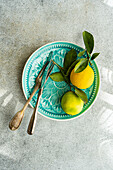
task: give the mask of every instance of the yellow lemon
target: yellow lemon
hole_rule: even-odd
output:
[[[63,109],[65,113],[72,115],[75,115],[79,113],[79,111],[80,113],[83,107],[84,103],[80,98],[80,97],[77,96],[74,92],[70,91],[69,91],[67,92],[66,92],[63,96],[61,100],[61,104],[62,108]]]
[[[90,87],[92,84],[94,80],[94,72],[92,68],[88,65],[83,71],[79,73],[75,73],[74,70],[74,68],[72,71],[70,75],[70,80],[73,85],[81,89],[85,89]]]

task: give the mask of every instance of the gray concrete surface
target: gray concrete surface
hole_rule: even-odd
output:
[[[79,170],[113,170],[113,53],[113,0],[47,0],[49,1],[41,0],[0,0],[0,170]],[[22,107],[25,102],[25,98],[22,91],[21,80],[22,70],[27,59],[36,49],[49,42],[62,40],[73,42],[83,47],[83,43],[81,33],[85,30],[91,32],[95,38],[95,51],[102,53],[96,60],[99,66],[101,75],[101,87],[99,96],[92,108],[84,115],[77,119],[71,121],[61,122],[49,120],[40,115],[39,114],[34,136],[27,135],[26,130],[32,111],[33,110],[29,107],[20,128],[16,132],[9,131],[8,124],[12,116]]]

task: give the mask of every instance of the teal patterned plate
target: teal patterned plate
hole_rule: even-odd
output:
[[[65,92],[69,91],[69,86],[64,82],[55,82],[50,79],[52,78],[49,78],[46,84],[45,84],[39,107],[39,113],[46,117],[58,120],[67,120],[78,117],[79,116],[83,114],[93,103],[97,95],[99,87],[99,72],[96,64],[93,60],[92,63],[92,68],[94,71],[94,81],[92,85],[88,88],[84,90],[83,91],[87,94],[88,100],[87,104],[84,104],[84,106],[82,110],[79,114],[73,116],[67,114],[62,110],[60,102],[62,97]],[[46,61],[49,54],[52,50],[53,54],[52,59],[58,63],[59,65],[63,66],[64,57],[67,52],[71,49],[75,49],[77,53],[78,53],[83,50],[82,48],[72,43],[66,42],[54,42],[43,46],[34,52],[29,58],[26,63],[23,71],[22,80],[22,85],[24,94],[27,100],[29,98],[33,90],[35,84],[35,80],[40,70],[43,66]],[[38,93],[38,90],[30,102],[31,107],[35,107],[36,102]],[[59,71],[56,65],[51,73],[58,71]],[[85,53],[84,56],[86,55]]]

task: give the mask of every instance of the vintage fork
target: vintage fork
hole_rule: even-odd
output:
[[[41,84],[42,74],[43,76],[42,72],[43,73],[49,63],[49,62],[48,60],[41,70],[38,75],[36,79],[36,84],[33,91],[31,95],[22,109],[23,110],[21,110],[14,115],[14,116],[9,123],[9,127],[11,130],[15,130],[18,129],[18,128],[20,125],[22,121],[24,116],[24,112],[32,98],[38,89],[40,88]]]
[[[32,115],[28,126],[27,133],[30,135],[32,135],[34,131],[36,123],[38,111],[38,109],[41,97],[44,87],[45,83],[46,83],[49,76],[54,66],[53,61],[51,65],[48,69],[47,74],[43,87],[42,85],[42,88],[41,85],[42,79],[38,80],[40,81],[40,88],[41,86],[40,90],[39,91],[37,100],[36,105],[34,109],[34,111]]]

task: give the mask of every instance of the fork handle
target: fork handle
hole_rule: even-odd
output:
[[[38,108],[40,100],[42,93],[42,89],[39,90],[39,91],[37,100],[36,105],[34,109],[34,111],[32,115],[28,126],[27,133],[30,135],[32,135],[34,131],[36,123],[37,118]]]
[[[26,103],[23,108],[23,110],[24,112],[27,107],[32,98],[36,92],[40,87],[40,83],[36,83],[36,84],[32,93],[28,99]]]

